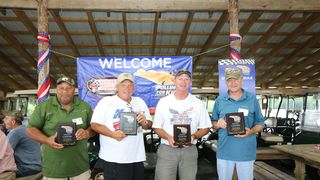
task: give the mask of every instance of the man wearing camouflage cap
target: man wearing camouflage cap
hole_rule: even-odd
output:
[[[117,78],[116,88],[117,94],[112,96],[107,96],[101,99],[95,108],[92,118],[91,124],[93,129],[100,134],[100,144],[101,146],[99,154],[101,164],[103,167],[105,180],[144,180],[144,167],[143,163],[146,159],[145,150],[143,139],[143,129],[149,129],[152,125],[151,117],[146,103],[139,97],[133,96],[135,89],[134,78],[132,74],[128,73],[121,73]],[[131,113],[136,117],[135,122],[138,126],[136,130],[133,134],[126,134],[121,127],[121,113]]]
[[[238,179],[253,179],[253,164],[256,158],[256,133],[261,132],[264,126],[264,119],[262,115],[258,101],[255,95],[248,92],[243,89],[242,90],[243,76],[240,68],[236,67],[232,67],[230,68],[226,68],[224,74],[228,91],[225,95],[221,95],[216,99],[212,114],[213,127],[218,130],[219,129],[218,133],[219,139],[218,138],[217,161],[217,168],[219,179],[223,180],[232,179],[234,167],[236,166],[237,170]],[[228,113],[235,113],[237,112],[242,112],[244,116],[245,130],[246,128],[245,134],[240,135],[228,136],[227,131],[227,124],[224,116]]]
[[[92,109],[87,103],[74,96],[75,90],[75,81],[69,77],[62,77],[57,80],[57,95],[49,98],[44,102],[38,105],[32,115],[28,123],[28,127],[27,131],[29,136],[33,139],[41,143],[42,143],[43,157],[43,167],[42,171],[44,176],[44,180],[61,179],[88,180],[90,176],[88,153],[87,144],[87,139],[95,134],[93,130],[91,130],[90,122],[92,114]],[[72,122],[76,123],[77,129],[76,134],[75,132],[77,143],[73,146],[65,146],[56,142],[55,139],[57,136],[57,125],[60,123],[65,123],[68,122]]]

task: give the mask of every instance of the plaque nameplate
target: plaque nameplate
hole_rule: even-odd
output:
[[[59,123],[57,126],[57,137],[56,139],[57,143],[62,144],[65,146],[69,146],[76,145],[76,135],[75,137],[76,129],[76,123],[71,122],[67,122],[65,123]]]
[[[135,135],[137,134],[137,130],[138,124],[136,118],[136,113],[132,112],[121,112],[120,115],[120,130],[126,134],[127,135]]]
[[[191,145],[191,131],[190,124],[174,124],[173,126],[173,130],[175,145],[182,147],[184,145]]]
[[[245,134],[245,130],[244,117],[243,112],[240,112],[236,113],[229,113],[225,115],[225,119],[227,124],[227,131],[228,135],[240,135]]]

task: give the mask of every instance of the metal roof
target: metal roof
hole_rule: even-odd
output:
[[[228,13],[227,8],[219,8],[227,1],[221,0],[215,0],[199,1],[208,4],[208,10],[205,5],[194,5],[194,9],[176,1],[177,7],[165,6],[160,3],[169,2],[174,3],[175,1],[164,1],[152,6],[146,5],[116,6],[115,10],[104,5],[81,9],[74,3],[74,10],[68,2],[85,2],[85,1],[70,0],[64,4],[59,0],[60,4],[49,4],[49,33],[51,37],[52,50],[75,57],[82,56],[172,56],[179,55],[194,56],[202,52],[221,47],[229,43],[228,37],[229,33]],[[239,29],[243,39],[241,47],[242,58],[256,60],[256,83],[262,90],[271,87],[286,88],[290,87],[299,89],[303,86],[319,89],[320,81],[319,67],[320,63],[320,7],[315,0],[300,1],[287,1],[287,3],[301,3],[286,7],[278,3],[278,7],[274,7],[270,4],[266,4],[265,8],[252,4],[240,11],[239,18]],[[38,48],[36,39],[37,27],[37,10],[33,8],[36,1],[25,0],[25,4],[17,5],[13,2],[24,2],[19,0],[4,0],[0,6],[0,90],[7,92],[22,89],[37,89],[36,59],[38,55]],[[229,48],[225,47],[194,58],[193,77],[193,87],[197,88],[218,87],[217,61],[229,57]],[[50,59],[50,73],[52,78],[56,79],[63,74],[76,78],[76,60],[59,54],[54,54]],[[192,4],[192,0],[183,0],[187,3]],[[212,3],[217,3],[217,10]],[[118,1],[123,4],[129,1]],[[276,3],[273,0],[269,3]]]

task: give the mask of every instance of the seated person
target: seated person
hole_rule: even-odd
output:
[[[16,173],[16,177],[21,177],[28,176],[36,174],[41,171],[41,161],[40,144],[27,136],[26,131],[26,126],[22,125],[23,117],[21,113],[13,111],[15,112],[9,112],[5,114],[4,120],[6,127],[9,131],[7,136],[14,152],[14,156],[18,171]]]
[[[9,142],[5,134],[1,131],[0,132],[0,140],[1,144],[0,149],[0,179],[12,180],[16,179],[15,178],[16,165],[14,159],[13,151]]]
[[[6,131],[5,125],[3,121],[4,117],[4,115],[0,114],[0,131],[4,132],[4,134],[7,134],[7,129]]]

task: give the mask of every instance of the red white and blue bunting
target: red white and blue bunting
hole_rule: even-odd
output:
[[[241,59],[241,57],[240,53],[237,49],[232,47],[231,45],[230,47],[230,59],[236,60],[237,61]],[[230,42],[236,41],[240,41],[241,44],[242,38],[239,34],[230,34],[229,37],[230,44],[232,43]]]
[[[49,63],[50,51],[50,39],[48,34],[43,32],[38,32],[38,34],[37,39],[39,43],[43,43],[42,49],[39,52],[37,67],[37,71],[38,75],[39,76],[44,70],[45,65]],[[38,94],[37,92],[38,98],[38,102],[40,103],[44,101],[48,98],[49,94],[50,85],[51,81],[49,76],[49,72],[45,72],[43,80],[41,80],[41,84],[38,88]]]

